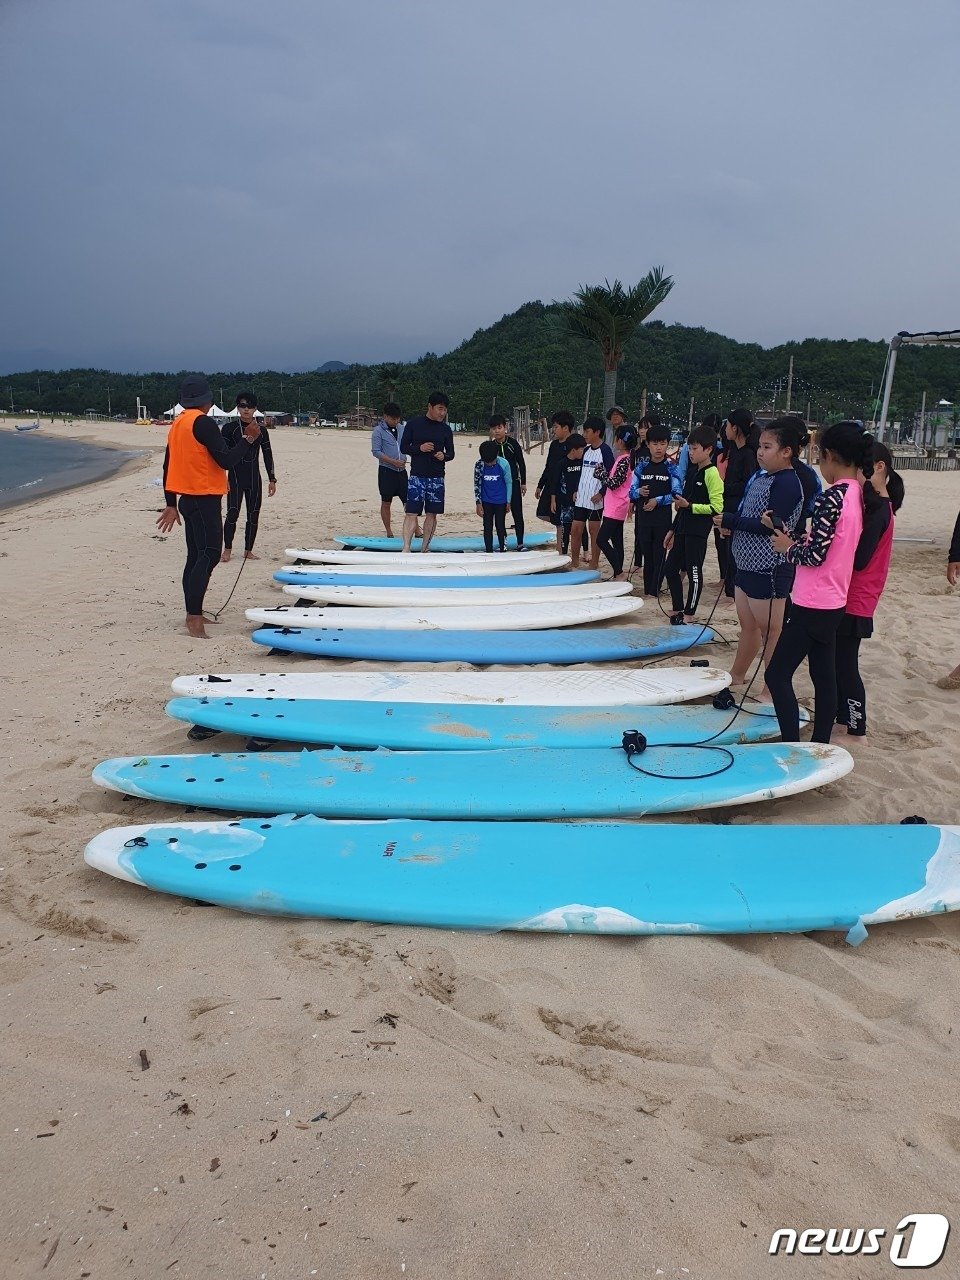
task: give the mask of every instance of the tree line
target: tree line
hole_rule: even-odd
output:
[[[530,302],[476,333],[444,356],[429,352],[409,363],[354,364],[341,371],[291,374],[278,371],[206,372],[217,400],[229,409],[240,390],[254,388],[264,409],[334,418],[360,403],[375,406],[395,399],[407,415],[421,410],[431,390],[444,390],[451,398],[451,420],[478,428],[494,409],[507,413],[522,404],[547,415],[562,407],[578,415],[603,409],[605,371],[599,350],[571,331],[564,304]],[[667,421],[686,423],[692,397],[696,416],[742,404],[754,410],[785,407],[789,361],[793,356],[792,408],[821,421],[843,417],[870,418],[879,395],[886,354],[885,342],[809,339],[769,348],[737,341],[704,329],[653,320],[639,326],[625,343],[616,376],[616,399],[632,418],[638,416],[644,388],[648,407],[658,409]],[[86,411],[134,417],[138,395],[156,417],[175,404],[182,373],[121,374],[105,370],[76,369],[61,371],[34,370],[0,377],[0,407],[17,411],[82,416]],[[918,411],[923,392],[930,410],[941,400],[960,402],[960,356],[943,348],[901,348],[890,418],[908,420]]]

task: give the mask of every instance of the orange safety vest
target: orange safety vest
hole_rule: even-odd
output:
[[[166,487],[169,492],[181,495],[225,495],[228,491],[227,472],[215,462],[208,449],[196,440],[193,434],[193,428],[196,421],[204,412],[199,409],[186,409],[174,420],[168,434],[168,446],[169,454],[166,481]]]

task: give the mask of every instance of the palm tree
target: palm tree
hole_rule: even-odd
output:
[[[398,363],[386,363],[378,366],[377,371],[388,401],[395,400],[397,387],[399,381],[403,375],[403,366]]]
[[[656,267],[632,288],[625,289],[619,280],[594,286],[582,286],[575,291],[573,299],[563,304],[563,316],[569,333],[599,345],[604,369],[604,413],[616,402],[617,371],[623,357],[624,347],[641,323],[666,299],[674,284],[672,277],[665,275],[662,267]]]

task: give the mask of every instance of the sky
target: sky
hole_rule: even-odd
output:
[[[0,371],[89,366],[123,371],[309,369],[328,361],[392,361],[448,350],[527,301],[565,299],[580,285],[618,278],[629,285],[660,264],[676,286],[656,317],[767,345],[805,337],[886,338],[898,330],[948,329],[960,325],[960,167],[955,160],[960,97],[960,7],[955,0],[475,0],[83,0],[3,0],[0,4]]]

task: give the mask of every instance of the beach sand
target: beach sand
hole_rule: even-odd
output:
[[[89,771],[105,755],[188,750],[183,727],[161,713],[175,673],[304,668],[252,646],[242,608],[280,597],[269,576],[286,545],[319,545],[343,529],[380,533],[375,471],[365,436],[279,430],[273,436],[280,492],[264,505],[257,551],[210,643],[181,635],[183,534],[155,535],[164,429],[81,422],[43,430],[154,453],[107,480],[0,514],[0,568],[5,600],[6,783],[2,791],[2,1164],[8,1177],[0,1208],[5,1277],[410,1277],[753,1277],[784,1273],[852,1277],[888,1275],[892,1228],[910,1211],[956,1213],[960,1163],[958,916],[880,927],[856,950],[839,935],[640,939],[464,934],[360,924],[247,917],[142,890],[87,870],[80,855],[88,838],[110,825],[177,818],[178,811],[97,790]],[[848,778],[817,793],[718,814],[723,823],[872,823],[920,813],[932,822],[956,823],[960,751],[960,697],[930,683],[960,660],[957,607],[944,579],[946,549],[960,499],[960,476],[909,472],[899,533],[935,541],[898,544],[874,639],[863,645],[871,731]],[[771,1232],[786,1227],[885,1227],[880,1258],[769,1259]],[[472,505],[473,448],[459,440],[444,531],[478,531]],[[218,608],[234,581],[237,564],[216,571],[207,604]],[[952,1240],[943,1274],[955,1274],[960,1240]]]

